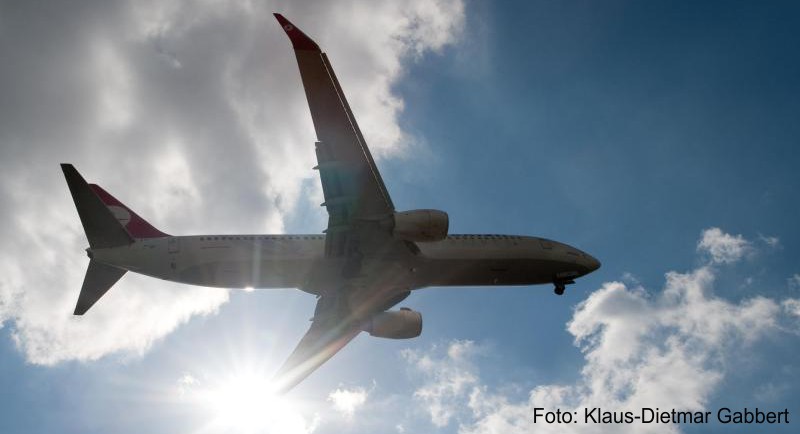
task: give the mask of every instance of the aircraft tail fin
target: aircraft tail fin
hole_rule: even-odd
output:
[[[120,269],[91,259],[86,273],[77,304],[75,308],[74,315],[82,315],[88,311],[126,272],[126,270]]]
[[[70,164],[60,164],[91,248],[107,248],[131,244],[134,240],[109,209],[87,183],[77,170]]]
[[[157,229],[97,184],[89,184],[90,187],[132,237],[138,239],[168,237],[169,235]]]
[[[88,184],[71,164],[61,164],[62,168],[89,242],[91,248],[104,248],[120,246],[132,243],[135,239],[168,237],[169,235],[157,229],[98,185],[94,184]]]

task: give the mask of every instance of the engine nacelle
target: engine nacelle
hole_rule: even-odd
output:
[[[447,237],[449,226],[449,218],[447,213],[439,210],[428,209],[414,210],[394,213],[393,220],[392,234],[395,238],[415,242],[426,242],[441,241]]]
[[[405,339],[414,338],[420,335],[422,330],[422,317],[420,313],[407,308],[402,308],[398,311],[392,311],[382,312],[375,315],[365,325],[364,330],[373,336],[377,337],[393,339]]]

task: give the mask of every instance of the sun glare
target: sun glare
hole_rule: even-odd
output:
[[[286,397],[273,393],[271,384],[264,376],[249,374],[232,375],[214,387],[208,388],[202,392],[202,401],[212,420],[210,431],[238,432],[246,434],[255,433],[308,433],[314,430],[313,421],[310,425]]]

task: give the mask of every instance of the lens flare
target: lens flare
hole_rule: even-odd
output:
[[[264,375],[249,373],[237,373],[229,376],[207,388],[199,387],[194,390],[194,398],[202,407],[203,413],[210,417],[207,432],[236,432],[246,434],[264,433],[305,434],[313,432],[316,427],[316,418],[307,421],[292,402],[284,396],[273,393],[273,387]]]

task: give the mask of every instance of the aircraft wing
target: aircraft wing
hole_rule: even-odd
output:
[[[362,331],[361,322],[354,319],[336,301],[342,299],[328,296],[324,296],[319,298],[312,323],[310,328],[302,338],[293,352],[276,373],[273,382],[278,393],[284,393],[293,388],[334,355],[346,345]]]
[[[288,36],[294,48],[318,141],[316,143],[317,169],[320,175],[325,201],[322,205],[326,207],[330,218],[326,232],[326,257],[348,256],[353,250],[363,250],[363,245],[353,246],[355,240],[368,238],[374,243],[380,238],[377,248],[382,249],[399,247],[407,252],[408,247],[403,243],[390,242],[391,235],[388,230],[379,231],[375,229],[379,222],[394,214],[394,206],[326,54],[322,52],[316,43],[280,14],[274,14]],[[369,238],[363,233],[364,226],[371,227]]]

